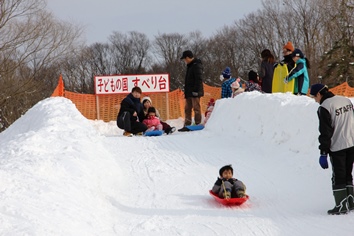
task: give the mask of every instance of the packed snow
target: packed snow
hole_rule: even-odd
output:
[[[327,210],[334,207],[331,185],[331,169],[323,170],[319,165],[317,103],[309,97],[286,94],[263,94],[253,92],[242,94],[232,99],[217,100],[215,108],[204,130],[191,132],[175,133],[158,137],[124,137],[114,122],[91,121],[82,116],[70,100],[59,97],[45,99],[37,104],[0,135],[0,235],[46,235],[61,235],[65,236],[92,235],[103,236],[124,235],[210,235],[329,236],[335,235],[346,236],[353,235],[354,212],[338,216],[327,215]],[[232,164],[235,177],[245,182],[250,199],[241,206],[225,206],[216,202],[208,193],[216,180],[220,166]],[[180,129],[184,121],[180,119],[166,121]]]

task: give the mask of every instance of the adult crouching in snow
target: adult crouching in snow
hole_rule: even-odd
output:
[[[140,98],[142,91],[139,87],[134,87],[131,92],[127,97],[122,100],[120,110],[117,117],[117,126],[124,130],[123,136],[131,136],[134,134],[142,135],[147,129],[147,126],[144,124],[142,122],[145,117],[143,110],[143,107],[140,101]]]
[[[328,90],[327,86],[320,84],[315,84],[311,86],[310,94],[320,106],[318,109],[319,127],[319,144],[320,154],[319,163],[324,170],[328,168],[327,156],[329,155],[332,166],[332,186],[335,203],[335,208],[328,210],[328,214],[342,214],[354,209],[353,179],[352,174],[354,158],[354,116],[353,105],[348,98],[341,96],[336,96]]]

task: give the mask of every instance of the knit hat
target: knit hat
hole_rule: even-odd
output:
[[[258,74],[256,73],[258,72],[256,72],[252,70],[250,72],[249,70],[248,77],[249,80],[257,81]]]
[[[304,58],[304,55],[301,50],[296,48],[292,53],[292,57],[297,57]]]
[[[292,43],[293,42],[288,41],[284,46],[283,49],[289,50],[289,51],[293,52],[294,51],[294,47]]]
[[[151,105],[152,103],[152,101],[150,97],[147,96],[145,97],[142,98],[142,103],[144,106],[145,102],[149,101]]]
[[[231,170],[232,175],[233,173],[233,169],[231,164],[229,165],[224,166],[219,170],[219,174],[221,178],[223,173],[225,170]]]
[[[149,107],[148,110],[147,114],[148,112],[148,114],[151,113],[155,113],[156,115],[156,109],[153,107]]]
[[[231,88],[237,89],[240,88],[240,82],[239,84],[240,80],[241,79],[237,78],[236,81],[234,81],[231,85],[230,84]]]
[[[329,88],[325,85],[321,84],[315,84],[311,86],[310,93],[311,96],[315,96],[320,92],[323,90]]]
[[[180,60],[187,58],[185,57],[193,58],[194,56],[192,52],[193,51],[187,50],[185,51],[184,51],[180,59],[182,59]]]
[[[224,71],[222,73],[223,77],[226,78],[230,78],[231,76],[231,71],[230,67],[226,67]]]

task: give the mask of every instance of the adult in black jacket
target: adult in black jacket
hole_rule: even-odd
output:
[[[259,72],[259,78],[261,79],[261,83],[262,91],[266,93],[272,93],[272,86],[274,67],[275,59],[272,53],[268,49],[264,49],[261,53],[261,62]]]
[[[134,87],[131,92],[127,97],[122,100],[120,110],[117,117],[117,126],[120,128],[125,130],[124,135],[126,136],[130,136],[133,134],[138,134],[146,131],[147,127],[146,125],[142,123],[144,116],[143,107],[140,101],[140,98],[142,91],[139,87]]]
[[[352,174],[354,158],[354,115],[353,104],[348,98],[341,96],[336,96],[328,90],[327,86],[320,84],[315,84],[311,86],[310,94],[320,105],[318,110],[319,124],[319,132],[320,130],[319,141],[320,157],[319,161],[322,168],[324,169],[328,169],[327,155],[329,154],[332,167],[332,187],[336,205],[333,209],[328,211],[328,214],[339,214],[346,213],[350,210],[354,210],[354,202],[353,179]]]
[[[194,121],[196,125],[200,124],[202,119],[200,101],[200,97],[204,96],[203,83],[202,75],[203,73],[203,68],[201,60],[194,57],[193,53],[190,50],[184,51],[182,56],[180,59],[185,61],[187,67],[185,79],[184,93],[186,101],[185,102],[185,119],[184,126],[191,125],[192,121],[192,108],[194,112]],[[178,131],[188,131],[190,130],[184,127]]]

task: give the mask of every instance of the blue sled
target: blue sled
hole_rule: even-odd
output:
[[[152,131],[148,131],[144,133],[144,136],[161,136],[162,135],[164,131],[160,130],[154,130]]]
[[[186,128],[187,128],[191,131],[195,131],[204,129],[204,125],[200,124],[198,125],[194,125],[186,126]]]

